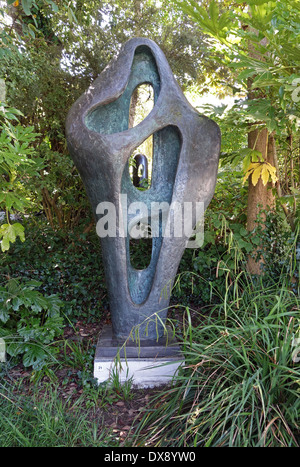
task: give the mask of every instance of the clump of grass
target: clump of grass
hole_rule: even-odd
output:
[[[105,426],[102,417],[90,418],[90,413],[80,405],[78,400],[76,405],[69,400],[62,400],[57,391],[57,387],[50,385],[41,398],[37,388],[34,393],[29,395],[22,394],[22,388],[17,388],[12,384],[6,383],[0,384],[0,447],[77,447],[84,446],[95,447],[116,446],[120,443]]]
[[[185,365],[172,388],[152,401],[152,409],[146,412],[138,427],[136,437],[136,445],[169,446],[234,446],[238,447],[255,446],[300,446],[299,418],[300,412],[300,365],[295,360],[294,338],[299,334],[299,321],[300,300],[285,284],[268,286],[248,280],[244,281],[240,275],[238,283],[232,284],[232,291],[227,291],[222,302],[212,307],[210,315],[201,318],[201,325],[193,327],[190,318],[190,309],[186,308],[183,345]]]

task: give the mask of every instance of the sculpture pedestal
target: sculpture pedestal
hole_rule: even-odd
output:
[[[184,361],[178,342],[174,338],[170,330],[168,330],[168,335],[164,336],[157,341],[151,341],[144,339],[139,342],[134,342],[130,339],[125,343],[121,340],[117,339],[112,335],[112,326],[105,326],[98,340],[94,362],[94,376],[99,383],[104,382],[114,375],[118,375],[119,381],[123,383],[131,378],[134,386],[141,388],[148,388],[165,384],[172,382],[172,378]]]

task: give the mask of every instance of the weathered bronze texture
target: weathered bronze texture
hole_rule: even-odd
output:
[[[180,203],[201,201],[207,207],[213,195],[216,182],[220,145],[220,128],[211,120],[201,115],[189,104],[176,81],[161,49],[151,39],[135,38],[125,43],[116,59],[111,62],[89,88],[75,103],[68,114],[66,127],[69,150],[83,180],[96,221],[102,217],[96,213],[99,202],[107,201],[115,204],[117,220],[124,220],[126,236],[117,222],[116,236],[101,238],[103,259],[109,296],[110,308],[114,334],[117,338],[126,338],[134,326],[139,326],[141,339],[145,338],[155,340],[162,335],[170,297],[170,292],[180,261],[188,240],[188,235],[164,237],[159,229],[159,235],[152,238],[152,255],[150,265],[144,270],[135,270],[130,263],[130,244],[126,229],[132,218],[132,214],[125,214],[131,203],[141,201],[149,208],[153,202]],[[129,174],[129,158],[140,145],[153,134],[153,164],[150,188],[144,191],[137,189],[133,184]],[[148,116],[134,128],[128,128],[130,101],[135,88],[143,83],[150,83],[154,91],[154,107]],[[127,195],[127,207],[120,203],[120,194]]]

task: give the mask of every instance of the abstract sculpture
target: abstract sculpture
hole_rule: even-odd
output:
[[[114,235],[108,230],[101,240],[103,259],[108,290],[113,331],[115,338],[126,339],[135,326],[139,327],[140,339],[155,340],[163,334],[172,285],[183,253],[191,232],[175,235],[164,236],[160,216],[150,219],[152,231],[158,232],[152,239],[152,254],[149,266],[143,270],[133,268],[130,261],[130,232],[132,224],[141,225],[149,220],[135,214],[130,208],[134,203],[143,202],[150,212],[152,203],[176,203],[183,206],[187,202],[203,202],[205,210],[213,195],[216,181],[220,144],[220,134],[218,126],[211,120],[201,115],[189,104],[174,78],[163,52],[152,40],[136,38],[128,41],[122,48],[117,58],[110,63],[84,94],[72,107],[68,115],[66,128],[69,151],[82,178],[97,223],[106,216],[105,203],[112,203],[115,207],[116,219]],[[153,134],[153,162],[151,187],[144,191],[137,189],[132,182],[129,172],[129,159],[137,148]],[[154,91],[154,106],[150,114],[134,128],[129,128],[129,110],[131,97],[136,88],[143,83],[150,83]],[[172,212],[166,212],[168,222]],[[193,224],[197,220],[193,213]]]

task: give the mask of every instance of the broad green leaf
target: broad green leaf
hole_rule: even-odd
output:
[[[69,5],[67,12],[68,18],[71,25],[73,22],[77,23],[77,19],[72,8]]]
[[[1,245],[2,252],[3,251],[5,251],[9,249],[9,246],[10,242],[14,242],[16,238],[14,231],[11,224],[2,224],[0,228],[0,238],[2,238]]]
[[[23,301],[19,298],[21,297],[14,297],[12,300],[12,308],[14,311],[18,311],[20,307],[23,303]]]
[[[1,241],[1,249],[3,252],[8,250],[9,248],[9,241],[7,237],[3,237]]]
[[[7,210],[9,210],[10,211],[15,201],[15,195],[14,197],[13,193],[6,193],[5,198],[5,202]]]
[[[7,284],[7,289],[9,294],[13,295],[17,294],[21,290],[19,282],[15,279],[10,279]]]
[[[28,25],[28,29],[27,29],[32,38],[35,39],[36,35],[37,34],[35,34],[37,30],[36,29],[34,26],[35,25],[29,24]]]
[[[226,12],[222,14],[219,19],[219,23],[218,26],[221,30],[225,28],[229,28],[229,27],[232,23],[232,21],[230,17],[230,12]]]
[[[8,339],[8,343],[6,348],[7,352],[10,356],[14,357],[23,353],[24,351],[24,347],[25,347],[23,342],[18,342],[18,338],[16,337],[14,337],[11,342]]]
[[[0,306],[0,320],[2,323],[6,323],[9,320],[10,316],[9,312],[2,306]]]
[[[13,226],[16,237],[19,237],[22,242],[26,241],[25,240],[24,228],[22,224],[18,223],[14,223]]]
[[[47,356],[47,354],[46,350],[42,345],[35,343],[29,343],[31,344],[26,344],[25,351],[23,358],[23,363],[25,367],[33,366],[34,369],[38,369],[44,361]]]
[[[248,231],[242,226],[240,229],[240,235],[245,236],[249,235],[248,234]]]
[[[253,82],[251,86],[252,89],[263,87],[272,86],[278,86],[279,83],[277,79],[270,72],[266,72],[256,77]]]
[[[41,295],[37,293],[33,304],[31,305],[31,309],[34,311],[38,312],[43,310],[47,310],[48,308],[48,302],[46,298]]]
[[[29,16],[31,15],[31,9],[33,2],[33,0],[22,0],[22,3],[23,9],[26,15]]]
[[[62,305],[62,303],[60,299],[55,295],[52,295],[47,298],[48,304],[48,316],[52,317],[58,314]]]
[[[0,227],[0,240],[2,237],[1,244],[1,248],[3,252],[8,250],[9,249],[10,241],[11,243],[15,242],[16,238],[16,237],[20,237],[20,239],[23,243],[25,241],[24,228],[20,223],[16,223],[14,224],[2,224]]]

